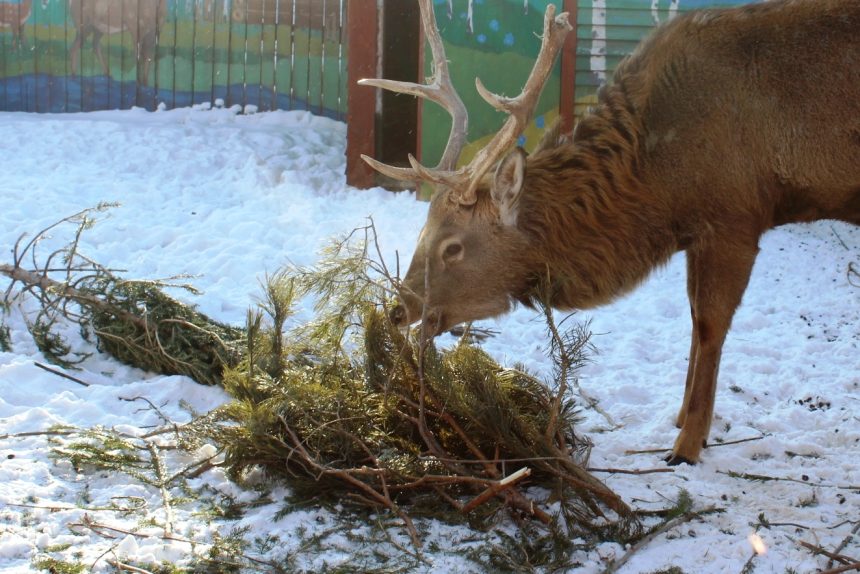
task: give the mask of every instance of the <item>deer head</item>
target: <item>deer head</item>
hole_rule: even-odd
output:
[[[551,4],[546,9],[540,53],[520,95],[511,99],[492,93],[476,77],[476,88],[484,100],[509,116],[503,126],[467,165],[456,168],[457,160],[466,141],[468,126],[468,114],[462,101],[452,86],[443,45],[436,23],[432,0],[419,0],[423,29],[433,57],[434,73],[431,83],[421,84],[367,78],[358,83],[426,98],[444,107],[452,115],[452,127],[443,156],[436,168],[426,168],[409,154],[410,168],[391,167],[366,156],[361,157],[376,170],[397,180],[430,182],[434,187],[427,221],[420,235],[412,261],[399,289],[401,303],[390,312],[393,320],[402,327],[423,319],[424,332],[432,337],[459,323],[495,316],[509,310],[512,298],[524,298],[531,264],[522,254],[528,246],[527,238],[517,227],[518,206],[525,186],[526,156],[524,151],[513,146],[528,124],[558,54],[571,27],[566,12],[555,16],[555,6]]]

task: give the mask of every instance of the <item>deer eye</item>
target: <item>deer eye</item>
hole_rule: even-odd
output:
[[[461,257],[463,251],[463,247],[461,243],[455,241],[450,243],[444,248],[443,253],[443,259],[446,261],[450,261]]]

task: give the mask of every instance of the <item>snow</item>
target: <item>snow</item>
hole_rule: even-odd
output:
[[[385,260],[407,262],[428,207],[409,194],[349,188],[344,179],[345,125],[297,111],[242,115],[238,110],[196,108],[153,112],[137,110],[60,115],[0,114],[0,263],[11,263],[11,249],[22,233],[34,234],[61,218],[104,201],[121,203],[83,237],[82,252],[131,278],[164,278],[187,273],[202,296],[174,293],[216,319],[240,325],[260,293],[260,280],[286,263],[310,264],[328,240],[374,220]],[[707,448],[701,464],[653,474],[599,474],[625,501],[639,508],[665,508],[687,490],[697,510],[714,506],[724,510],[675,527],[638,551],[619,571],[627,574],[678,567],[687,573],[741,572],[749,562],[757,573],[813,572],[829,562],[799,545],[799,540],[834,549],[860,520],[860,392],[860,287],[848,283],[847,266],[860,260],[860,228],[828,221],[781,228],[765,236],[751,282],[724,349],[711,443],[758,437],[753,441]],[[258,545],[260,558],[289,556],[289,567],[303,572],[351,565],[356,537],[377,538],[380,556],[404,555],[410,541],[394,520],[382,536],[374,522],[334,507],[283,507],[288,490],[276,486],[269,504],[246,507],[242,518],[200,519],[201,508],[177,504],[172,518],[178,539],[164,539],[162,530],[106,506],[146,503],[145,516],[163,522],[158,491],[120,473],[80,473],[66,460],[48,456],[56,443],[44,432],[65,425],[88,428],[100,425],[139,437],[167,417],[181,423],[228,400],[226,393],[181,377],[155,376],[96,353],[72,374],[92,385],[87,388],[39,368],[46,362],[24,329],[24,315],[34,311],[32,302],[13,306],[7,318],[13,350],[0,353],[0,572],[36,572],[38,560],[50,556],[83,563],[97,572],[112,572],[111,559],[133,564],[189,563],[193,547],[179,538],[196,540],[199,555],[216,536],[247,527],[244,537]],[[581,387],[609,417],[585,408],[580,431],[593,438],[593,467],[636,469],[664,468],[660,453],[632,454],[627,451],[670,447],[677,433],[673,423],[683,391],[690,330],[682,254],[676,256],[629,297],[575,318],[589,322],[598,352],[581,372]],[[480,572],[465,551],[485,552],[492,535],[432,521],[419,521],[426,549],[410,571]],[[484,345],[502,363],[522,362],[535,371],[547,372],[544,325],[535,312],[520,309],[484,325],[500,332]],[[191,486],[214,502],[252,503],[259,493],[240,488],[216,468],[193,480]],[[611,542],[572,555],[569,571],[596,573],[627,550]],[[113,533],[114,539],[80,525],[89,520],[152,536]],[[59,229],[41,250],[42,254],[70,239]],[[752,534],[762,537],[767,553],[753,557]],[[753,481],[731,473],[745,473],[789,480]],[[215,451],[203,444],[194,456],[201,461]],[[857,538],[842,552],[860,557]],[[306,541],[318,535],[323,550],[312,551]],[[501,523],[498,527],[512,533],[516,525]]]

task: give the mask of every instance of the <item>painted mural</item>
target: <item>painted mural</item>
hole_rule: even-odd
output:
[[[343,118],[346,110],[346,50],[345,17],[347,0],[0,0],[0,109],[11,111],[65,112],[138,107],[148,108],[186,106],[205,102],[254,106],[258,109],[304,109],[330,117]]]
[[[491,91],[511,96],[519,93],[537,55],[544,11],[551,0],[434,0],[438,25],[447,51],[452,79],[470,113],[470,144],[464,150],[460,161],[467,161],[501,125],[505,118],[486,104],[474,89],[474,79],[477,75]],[[624,56],[630,53],[641,39],[657,25],[670,19],[680,12],[710,6],[743,4],[751,0],[578,0],[575,92],[577,116],[594,103],[597,90]],[[422,128],[422,158],[425,165],[433,165],[439,158],[446,142],[450,122],[445,112],[432,105],[425,105]],[[561,77],[558,65],[544,89],[533,124],[519,140],[527,150],[536,143],[544,126],[555,120]],[[553,0],[559,12],[563,10],[563,0]]]
[[[250,105],[260,109],[304,109],[335,118],[345,119],[347,96],[346,60],[347,54],[346,21],[347,0],[0,0],[0,109],[12,111],[67,112],[136,107],[150,109],[221,101],[226,105]],[[537,54],[544,10],[550,1],[562,9],[563,0],[434,0],[440,31],[445,42],[453,80],[470,112],[470,144],[462,154],[465,161],[501,124],[505,118],[482,101],[473,86],[478,75],[490,90],[507,95],[518,94]],[[593,103],[597,89],[620,61],[656,25],[683,11],[706,6],[739,4],[748,0],[578,0],[575,90],[577,114]],[[433,105],[425,105],[422,124],[422,154],[425,164],[435,163],[446,141],[449,119],[444,111]],[[555,119],[561,79],[558,67],[545,87],[534,122],[519,142],[528,149],[538,139],[541,129]]]

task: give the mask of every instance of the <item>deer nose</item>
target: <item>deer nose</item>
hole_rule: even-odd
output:
[[[406,308],[401,304],[397,304],[389,311],[388,315],[391,322],[396,326],[400,327],[404,326],[408,324]]]

